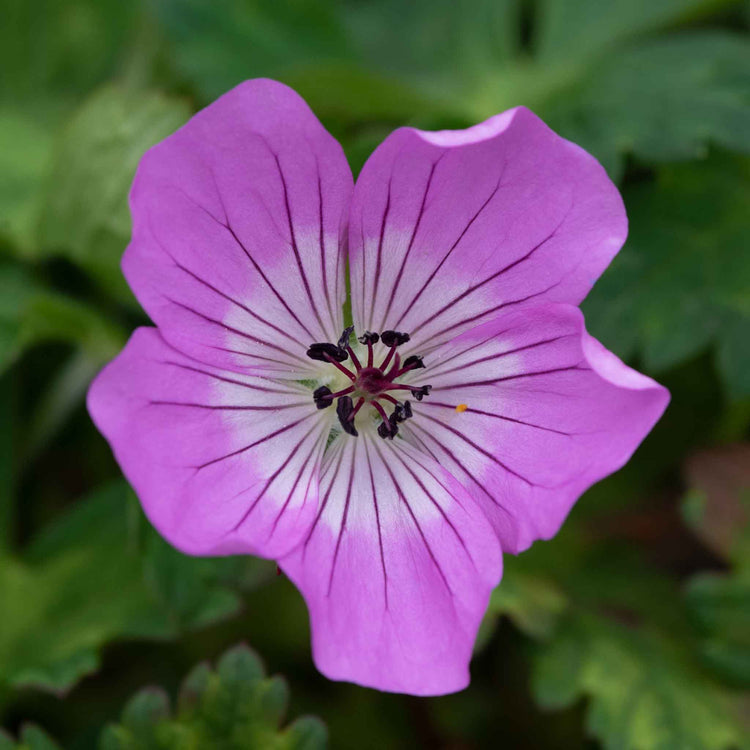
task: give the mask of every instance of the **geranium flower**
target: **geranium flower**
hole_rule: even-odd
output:
[[[580,148],[562,139],[525,108],[515,108],[465,131],[424,132],[403,127],[384,140],[354,182],[342,150],[296,93],[277,82],[254,79],[229,92],[143,156],[131,193],[133,236],[123,260],[124,275],[157,328],[141,328],[90,388],[88,407],[154,525],[172,545],[191,555],[251,554],[275,559],[304,595],[310,611],[314,659],[324,675],[386,690],[427,695],[451,692],[466,686],[473,642],[492,589],[501,580],[501,552],[517,553],[554,534],[583,490],[623,465],[663,412],[669,394],[655,382],[627,367],[586,333],[578,304],[626,239],[626,219],[620,196],[599,164]],[[350,292],[352,326],[345,322],[347,288]]]

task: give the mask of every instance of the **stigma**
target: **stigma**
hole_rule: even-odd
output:
[[[336,413],[343,431],[355,437],[359,434],[354,423],[357,415],[365,406],[372,407],[381,419],[377,432],[383,439],[392,439],[399,433],[399,424],[414,416],[410,400],[399,400],[396,395],[407,394],[419,401],[430,394],[432,385],[413,386],[397,382],[400,377],[413,370],[424,368],[422,357],[413,354],[402,361],[397,348],[410,340],[409,333],[389,330],[379,333],[367,331],[356,339],[367,348],[367,358],[363,364],[349,344],[355,327],[351,326],[343,331],[341,336],[336,343],[323,342],[311,344],[306,352],[309,358],[330,363],[348,378],[350,385],[334,393],[326,386],[321,386],[313,392],[313,401],[318,409],[324,409],[336,402]],[[379,342],[386,349],[379,364],[375,363],[376,356],[375,347]],[[350,359],[353,369],[342,363]]]

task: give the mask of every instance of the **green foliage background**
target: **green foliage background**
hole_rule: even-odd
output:
[[[725,750],[750,747],[750,446],[750,83],[749,4],[735,0],[144,0],[0,0],[0,631],[0,750],[183,748],[605,748],[609,750]],[[492,597],[466,692],[434,700],[394,696],[324,680],[311,666],[306,609],[293,587],[270,564],[249,558],[195,560],[175,552],[151,530],[84,408],[85,388],[144,318],[118,271],[129,233],[126,194],[141,153],[231,86],[257,75],[275,77],[297,88],[344,146],[355,171],[393,126],[463,127],[520,103],[531,107],[557,131],[597,155],[623,191],[631,226],[629,242],[583,305],[589,327],[608,347],[670,388],[674,399],[666,415],[627,467],[585,494],[558,537],[506,562],[505,580]],[[242,640],[287,679],[267,678],[258,657]]]

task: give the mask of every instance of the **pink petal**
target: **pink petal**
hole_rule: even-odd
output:
[[[628,228],[620,195],[595,159],[575,145],[559,137],[531,112],[520,106],[465,131],[422,132],[409,128],[399,129],[386,139],[365,165],[354,189],[349,232],[353,314],[357,330],[393,329],[411,333],[413,349],[427,350],[509,307],[546,300],[578,304],[624,242]]]
[[[429,452],[463,484],[488,515],[506,552],[518,552],[528,547],[535,539],[553,537],[577,498],[594,483],[623,466],[660,417],[669,401],[669,393],[653,380],[629,368],[585,332],[582,313],[573,306],[550,304],[509,313],[465,333],[426,358],[427,368],[419,371],[421,381],[433,384],[432,394],[414,407],[415,415],[403,428],[414,444]]]
[[[315,663],[326,676],[384,690],[434,696],[459,690],[469,684],[468,666],[476,633],[492,589],[501,578],[501,551],[489,524],[460,485],[433,461],[401,440],[386,442],[365,428],[356,439],[344,435],[329,448],[321,478],[320,511],[306,541],[279,564],[301,590],[310,610]]]
[[[343,327],[341,308],[345,293],[340,236],[352,188],[352,177],[342,150],[296,93],[280,83],[259,79],[243,83],[194,116],[185,126],[149,151],[141,161],[131,193],[134,235],[123,259],[123,269],[134,292],[166,339],[180,350],[223,368],[281,374],[309,369],[311,362],[303,353],[311,342],[337,340]]]
[[[249,553],[271,558],[283,554],[299,542],[313,521],[317,504],[317,473],[330,424],[330,416],[314,410],[309,390],[289,381],[281,382],[223,371],[191,359],[169,346],[156,329],[138,328],[124,350],[97,378],[88,393],[88,408],[94,422],[108,440],[123,471],[139,497],[151,522],[170,543],[185,553],[197,555]]]

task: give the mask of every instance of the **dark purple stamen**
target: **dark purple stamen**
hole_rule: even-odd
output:
[[[422,397],[429,395],[431,391],[432,387],[431,385],[424,385],[420,387],[412,389],[412,394],[419,402],[424,398]]]
[[[424,364],[422,358],[417,355],[411,355],[405,359],[403,364],[402,373],[408,369],[419,369],[424,368]]]
[[[326,386],[322,386],[313,391],[313,399],[318,409],[322,409],[331,405],[333,401],[333,396],[331,390]]]
[[[374,332],[366,331],[362,336],[358,337],[358,341],[363,345],[372,345],[377,344],[380,338],[379,334]]]
[[[339,421],[344,432],[356,437],[358,433],[354,425],[353,420],[349,418],[353,414],[354,408],[352,398],[349,396],[343,396],[338,399],[336,410]]]
[[[377,430],[378,434],[381,438],[388,439],[393,439],[398,432],[398,426],[394,423],[390,421],[384,421],[379,425]]]
[[[378,412],[382,421],[378,428],[378,434],[385,439],[393,439],[399,431],[398,425],[413,416],[412,406],[409,401],[400,402],[389,392],[404,390],[412,394],[416,400],[420,401],[431,392],[432,385],[413,386],[397,383],[396,379],[407,372],[425,367],[422,358],[417,355],[411,355],[405,359],[402,367],[401,358],[395,349],[410,340],[409,334],[390,330],[379,335],[368,331],[357,340],[368,347],[367,366],[363,367],[349,343],[354,328],[350,326],[344,330],[337,343],[315,343],[308,348],[308,356],[331,363],[349,378],[351,385],[333,394],[328,386],[321,386],[314,391],[313,399],[318,409],[324,409],[337,400],[336,412],[342,428],[346,433],[355,436],[359,435],[353,423],[355,416],[366,403]],[[374,366],[373,344],[382,341],[389,349],[380,365]],[[395,408],[389,417],[380,401],[392,403]],[[350,358],[354,367],[354,372],[339,363]]]
[[[384,344],[389,347],[398,346],[409,341],[410,337],[408,333],[399,332],[391,330],[381,332],[381,339]]]
[[[349,343],[350,337],[354,330],[354,326],[348,326],[342,333],[337,343],[338,349],[346,349]]]
[[[310,345],[306,353],[308,357],[314,360],[326,362],[332,359],[338,362],[342,362],[349,358],[346,350],[334,344],[328,343],[315,343]]]

